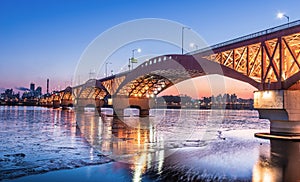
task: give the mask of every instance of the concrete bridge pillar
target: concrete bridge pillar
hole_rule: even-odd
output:
[[[149,116],[149,114],[150,108],[148,109],[140,109],[140,115],[141,117],[145,116]]]
[[[148,98],[137,98],[139,97],[130,98],[123,96],[112,97],[112,106],[113,104],[114,115],[119,116],[123,116],[124,114],[124,109],[127,108],[135,108],[139,109],[139,116],[142,117],[149,116],[149,111],[150,109],[153,105],[153,100]]]
[[[53,102],[51,101],[47,101],[46,103],[46,107],[50,107],[49,108],[53,107]]]
[[[55,108],[59,108],[60,106],[60,100],[53,100],[53,102],[52,107]]]
[[[97,99],[95,101],[96,105],[96,109],[98,112],[100,116],[101,114],[101,107],[103,107],[105,103],[105,101],[101,99]]]
[[[77,98],[74,104],[74,106],[76,110],[76,111],[83,112],[85,107],[92,107],[96,109],[99,113],[100,115],[101,108],[104,104],[104,101],[99,99],[89,98]]]
[[[287,136],[300,136],[300,90],[268,90],[266,91],[258,91],[254,93],[254,108],[258,110],[260,119],[269,119],[271,123],[270,124],[270,135]]]
[[[65,109],[71,105],[73,105],[73,101],[71,100],[66,99],[62,99],[61,101],[61,105],[62,109]]]
[[[86,107],[83,106],[76,106],[75,108],[76,112],[84,112],[84,108]]]
[[[124,116],[124,109],[119,109],[113,108],[113,116],[120,116],[120,117]]]

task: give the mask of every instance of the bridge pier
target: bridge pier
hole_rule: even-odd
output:
[[[61,105],[62,109],[67,109],[67,107],[70,107],[68,106],[73,105],[73,101],[71,100],[66,99],[62,99],[61,101]]]
[[[101,115],[101,107],[103,107],[105,103],[105,101],[101,99],[96,99],[95,101],[96,105],[96,109],[99,115]]]
[[[60,107],[60,101],[58,100],[53,100],[52,107],[55,109]]]
[[[95,101],[94,99],[86,98],[77,98],[75,102],[75,105],[74,106],[76,111],[79,112],[84,112],[84,108],[87,106],[95,106]]]
[[[128,97],[130,98],[123,96],[118,96],[113,98],[112,99],[112,103],[115,117],[116,116],[124,116],[124,109],[127,108],[135,108],[139,109],[139,115],[140,117],[144,117],[149,116],[149,112],[151,107],[153,104],[153,103],[152,99],[146,98]]]
[[[76,112],[80,112],[80,113],[84,112],[84,108],[86,107],[83,106],[76,106],[75,108]]]
[[[124,109],[115,109],[114,107],[113,112],[113,116],[115,117],[120,116],[118,117],[123,117],[124,115]]]
[[[150,116],[149,115],[150,109],[140,109],[140,117]]]
[[[100,116],[101,112],[101,108],[104,104],[105,103],[104,100],[91,98],[77,98],[75,101],[74,107],[77,112],[84,112],[84,108],[87,107],[95,108],[95,113],[99,114]],[[72,103],[72,102],[73,101],[69,102]]]
[[[258,110],[260,119],[270,119],[270,134],[259,133],[255,136],[265,138],[288,139],[300,139],[300,90],[269,90],[265,91],[258,91],[254,93],[254,108]]]
[[[50,108],[53,107],[53,102],[51,101],[47,101],[46,103],[46,107]]]

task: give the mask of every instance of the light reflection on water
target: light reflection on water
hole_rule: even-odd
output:
[[[259,158],[255,164],[253,168],[253,176],[252,180],[255,182],[262,181],[300,181],[300,175],[299,171],[300,161],[300,143],[298,142],[289,141],[271,140],[271,144],[268,152],[260,152]]]
[[[224,116],[218,116],[218,111],[200,110],[151,110],[151,117],[142,118],[134,117],[136,111],[127,111],[131,117],[117,118],[103,116],[99,117],[95,112],[89,110],[81,114],[50,109],[21,109],[17,107],[0,107],[1,116],[0,137],[14,137],[20,135],[27,138],[26,145],[21,148],[27,157],[31,157],[31,163],[48,166],[49,160],[43,159],[44,163],[27,153],[30,149],[36,156],[40,156],[47,151],[48,158],[54,158],[63,157],[60,162],[67,163],[88,156],[88,161],[96,161],[98,157],[96,153],[100,152],[112,158],[116,161],[109,165],[100,165],[98,170],[92,168],[88,171],[95,170],[89,179],[113,179],[117,176],[134,181],[195,181],[199,180],[218,181],[296,181],[300,179],[298,167],[300,163],[300,146],[299,142],[271,141],[254,138],[253,133],[260,131],[267,131],[269,127],[268,120],[259,120],[256,111],[224,111]],[[16,145],[14,149],[4,142],[1,142],[0,159],[4,159],[4,154],[17,152],[17,144],[10,141],[9,145]],[[31,135],[39,135],[40,139],[52,137],[54,141],[45,144],[41,143],[44,147],[23,149],[40,141],[36,141]],[[58,151],[57,146],[60,150],[64,147],[73,147],[75,151],[65,155],[51,154],[51,150],[66,153],[73,150],[69,148],[65,151]],[[105,171],[111,171],[112,165],[123,170],[114,170],[113,174],[109,174]],[[10,170],[10,164],[6,164],[1,160],[0,165]],[[85,139],[92,147],[84,146],[87,144],[79,140]],[[87,175],[83,175],[78,181],[84,181]],[[64,141],[56,144],[57,139]],[[51,173],[45,175],[46,180]],[[6,129],[12,134],[7,135]],[[63,165],[56,167],[64,169]],[[16,151],[7,151],[12,148]],[[48,137],[42,137],[46,133]],[[124,174],[124,170],[130,172]],[[37,179],[43,180],[42,176]],[[34,177],[23,179],[34,179]],[[107,113],[112,112],[107,109]],[[14,130],[24,130],[19,132]],[[67,146],[62,142],[66,142]]]
[[[253,136],[255,132],[265,131],[269,128],[268,121],[258,119],[256,111],[226,111],[224,120],[208,123],[219,117],[211,118],[211,111],[187,110],[156,110],[151,117],[146,118],[130,117],[119,118],[107,117],[94,118],[92,115],[80,115],[77,119],[80,123],[80,128],[83,135],[94,148],[103,152],[117,161],[129,163],[129,166],[133,173],[133,181],[142,181],[145,177],[161,181],[170,180],[180,181],[183,180],[191,181],[196,180],[230,180],[263,181],[282,181],[283,174],[287,181],[300,179],[296,172],[300,157],[299,149],[299,143],[293,142],[287,142],[273,141],[258,139]],[[279,165],[275,156],[287,156],[287,148],[292,155],[296,160],[289,158],[280,159]],[[297,162],[288,169],[282,169],[282,165],[286,165],[286,161],[295,161]],[[280,150],[281,146],[285,146],[284,150]],[[286,173],[290,177],[286,177]]]
[[[91,148],[85,140],[85,139],[80,136],[80,131],[76,126],[75,116],[73,111],[65,111],[36,107],[26,107],[0,106],[0,179],[14,178],[33,174],[37,174],[60,169],[71,169],[78,167],[95,164],[100,164],[110,161],[97,153],[90,153]],[[90,159],[94,156],[94,160]]]

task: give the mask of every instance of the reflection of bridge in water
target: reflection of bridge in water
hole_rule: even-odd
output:
[[[296,159],[298,159],[300,155],[299,146],[299,142],[284,141],[276,140],[270,140],[271,144],[269,154],[270,155],[266,156],[262,152],[259,159],[255,165],[253,169],[253,176],[252,180],[255,181],[299,181],[300,177],[299,169],[300,161]]]
[[[140,112],[140,116],[147,116],[152,105],[152,101],[155,96],[167,88],[182,81],[192,78],[206,75],[217,74],[222,75],[248,83],[259,90],[254,93],[255,107],[259,112],[260,117],[270,119],[271,123],[271,134],[290,136],[291,135],[300,135],[300,93],[299,88],[300,72],[300,64],[299,60],[300,50],[300,20],[287,24],[269,29],[216,45],[208,48],[202,49],[183,55],[165,55],[156,57],[146,61],[130,72],[126,72],[100,79],[89,80],[85,83],[72,88],[68,87],[60,92],[40,100],[40,105],[50,105],[54,107],[66,107],[74,105],[78,111],[87,106],[92,106],[98,108],[109,105],[113,107],[115,115],[122,116],[124,108],[133,107],[138,108]]]
[[[189,181],[189,179],[198,179],[194,181],[205,181],[230,178],[228,179],[239,181],[278,181],[296,181],[300,179],[298,171],[299,162],[299,142],[274,140],[264,143],[259,144],[255,142],[236,140],[230,137],[225,140],[215,139],[218,137],[213,134],[213,138],[204,138],[195,141],[193,137],[189,138],[191,132],[190,128],[186,134],[176,138],[177,132],[173,132],[169,135],[169,131],[164,129],[170,129],[168,123],[170,115],[174,120],[169,123],[178,124],[178,130],[181,130],[180,124],[182,119],[186,122],[192,125],[191,128],[195,127],[200,123],[190,122],[185,120],[186,115],[197,115],[200,111],[196,111],[192,114],[187,111],[179,111],[161,110],[160,113],[161,122],[156,122],[157,118],[147,117],[120,118],[112,117],[98,117],[92,114],[76,114],[77,120],[80,130],[80,134],[93,146],[93,150],[98,150],[112,158],[119,163],[127,163],[133,172],[133,181],[140,181],[143,175],[148,174],[154,175],[155,180],[159,176],[160,181]],[[207,118],[197,119],[201,121],[202,127],[207,127],[205,122]],[[188,112],[183,115],[183,119],[179,116],[181,112]],[[200,115],[209,117],[209,113],[202,113]],[[237,166],[246,169],[240,170],[235,169]],[[227,129],[222,131],[230,133],[235,130],[228,131]],[[225,174],[227,170],[235,174]],[[255,158],[252,164],[253,156],[254,153]],[[197,127],[197,133],[201,129]],[[160,124],[164,125],[160,129]]]

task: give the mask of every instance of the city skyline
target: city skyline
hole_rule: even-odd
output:
[[[88,45],[100,34],[114,26],[127,21],[144,18],[158,18],[176,21],[191,28],[196,32],[206,41],[207,45],[211,45],[286,23],[285,19],[280,20],[275,16],[279,11],[288,14],[291,22],[300,18],[297,8],[300,2],[291,1],[285,2],[268,0],[262,3],[258,1],[244,2],[228,1],[224,2],[220,1],[201,2],[193,1],[187,3],[183,1],[142,1],[130,1],[125,4],[118,1],[80,1],[63,3],[52,1],[39,2],[33,1],[24,2],[18,1],[1,1],[0,22],[2,28],[0,36],[1,41],[0,45],[1,51],[0,75],[1,77],[0,88],[11,88],[24,87],[32,82],[46,89],[46,79],[50,78],[50,91],[62,89],[71,84],[80,57]],[[143,51],[135,56],[142,58],[151,55],[155,56],[167,53],[181,53],[181,48],[153,42],[135,42],[124,47],[112,55],[112,63],[109,67],[109,71],[113,70],[116,73],[125,69],[133,48],[140,47]],[[254,88],[247,84],[230,79],[224,79],[229,93],[235,92],[243,98],[252,97],[252,92]],[[197,88],[203,96],[211,95],[209,91],[209,84],[206,77],[193,79],[194,84],[204,86]],[[97,75],[97,79],[102,77],[106,70],[102,67]],[[190,52],[196,48],[187,45],[186,49]],[[178,86],[181,92],[189,92],[182,86]],[[176,93],[176,88],[171,88],[167,93]],[[91,74],[86,72],[85,77]],[[153,47],[159,47],[156,51]]]

